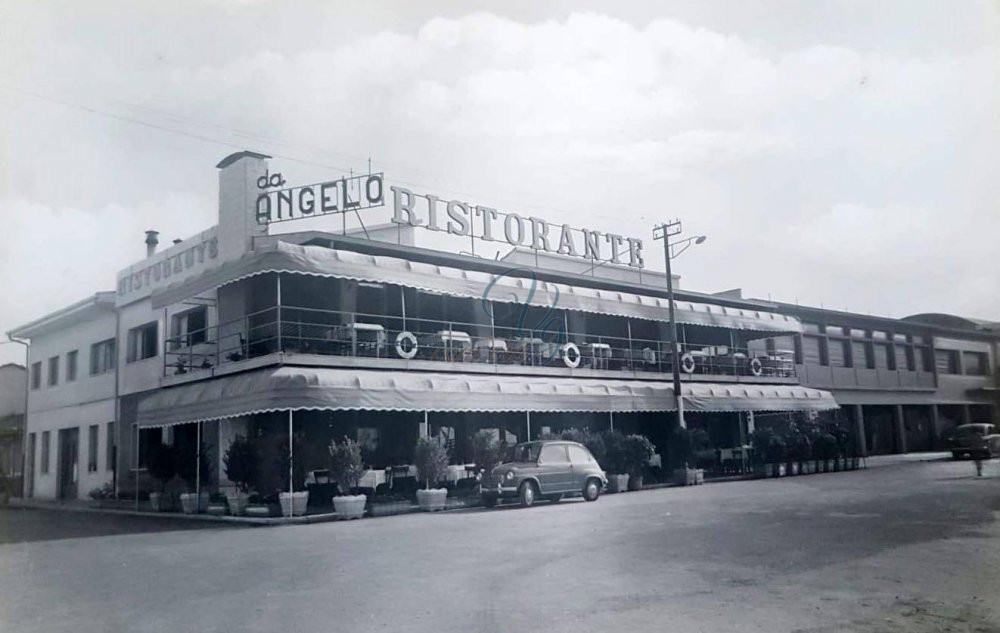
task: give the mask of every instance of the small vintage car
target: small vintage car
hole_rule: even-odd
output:
[[[512,448],[504,462],[482,477],[480,492],[485,507],[494,507],[501,498],[518,499],[523,507],[531,506],[539,498],[554,502],[565,496],[580,494],[587,501],[596,501],[607,482],[607,477],[594,457],[586,447],[576,442],[557,440],[545,440],[518,444]]]
[[[989,459],[995,456],[1000,456],[1000,436],[995,425],[987,423],[973,423],[958,426],[948,437],[949,445],[953,458],[958,459],[963,457],[983,459]]]

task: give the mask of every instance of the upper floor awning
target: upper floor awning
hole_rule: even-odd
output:
[[[281,366],[277,368],[255,370],[159,390],[138,403],[137,424],[141,427],[154,427],[229,418],[275,411],[302,410],[339,410],[479,412],[531,411],[536,412],[651,412],[675,410],[674,392],[670,382],[583,379],[528,376],[478,375]],[[834,409],[838,406],[830,392],[793,385],[729,385],[706,383],[689,383],[681,385],[686,411],[814,411]]]
[[[279,242],[231,262],[225,263],[197,277],[171,286],[153,295],[153,308],[159,308],[173,304],[195,295],[254,276],[270,273],[299,274],[405,286],[428,292],[505,303],[527,303],[531,305],[658,321],[668,321],[668,301],[664,298],[579,286],[552,283],[513,275],[524,274],[524,269],[514,269],[510,275],[498,275],[385,256],[314,246],[305,246]],[[685,301],[675,301],[676,320],[680,323],[744,330],[789,333],[801,331],[801,323],[797,318],[776,313]]]

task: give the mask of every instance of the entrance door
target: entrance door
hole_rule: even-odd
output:
[[[70,428],[59,430],[58,463],[58,487],[57,494],[60,499],[77,499],[79,428]]]

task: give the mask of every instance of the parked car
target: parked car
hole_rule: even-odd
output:
[[[480,492],[485,507],[494,507],[501,498],[518,499],[523,507],[531,506],[540,498],[555,502],[563,497],[578,494],[588,501],[596,501],[607,482],[607,476],[589,450],[581,444],[569,441],[554,440],[521,443],[513,447],[504,462],[482,477]]]
[[[973,423],[958,426],[949,437],[950,449],[954,458],[958,459],[963,457],[987,459],[996,456],[1000,456],[1000,436],[995,425],[986,423]]]

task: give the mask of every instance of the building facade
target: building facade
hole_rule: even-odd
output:
[[[861,443],[880,453],[886,445],[875,407],[922,406],[907,394],[923,394],[931,405],[960,391],[969,407],[995,404],[996,337],[985,331],[968,332],[915,319],[864,327],[873,374],[852,365],[857,385],[837,368],[834,323],[845,328],[845,351],[857,316],[827,318],[777,303],[676,290],[677,342],[671,341],[664,276],[617,267],[570,265],[564,257],[517,249],[500,260],[419,248],[412,224],[369,227],[362,233],[309,231],[272,235],[260,220],[260,181],[267,182],[268,156],[242,151],[219,162],[219,225],[157,252],[155,234],[148,235],[148,257],[120,271],[115,288],[10,332],[30,341],[26,495],[72,498],[107,482],[123,493],[154,488],[148,470],[150,448],[167,442],[198,463],[186,473],[188,488],[227,489],[224,453],[236,436],[254,438],[261,452],[260,493],[283,490],[310,471],[325,469],[328,442],[346,435],[359,441],[372,473],[409,470],[417,437],[435,438],[448,447],[458,478],[472,459],[471,437],[482,430],[509,444],[572,428],[615,429],[646,434],[665,453],[680,401],[688,426],[705,429],[723,462],[744,449],[754,425],[775,416],[850,425]],[[960,363],[982,362],[983,376],[944,376],[922,358],[939,350],[956,349]],[[891,450],[917,450],[933,446],[952,410],[941,407],[924,442],[894,443]],[[892,369],[880,367],[883,341],[892,354]],[[675,355],[682,378],[680,395],[672,387]],[[819,333],[825,356],[812,354]],[[68,379],[71,352],[76,374]],[[967,416],[988,415],[971,407]],[[384,481],[374,474],[371,488]]]

